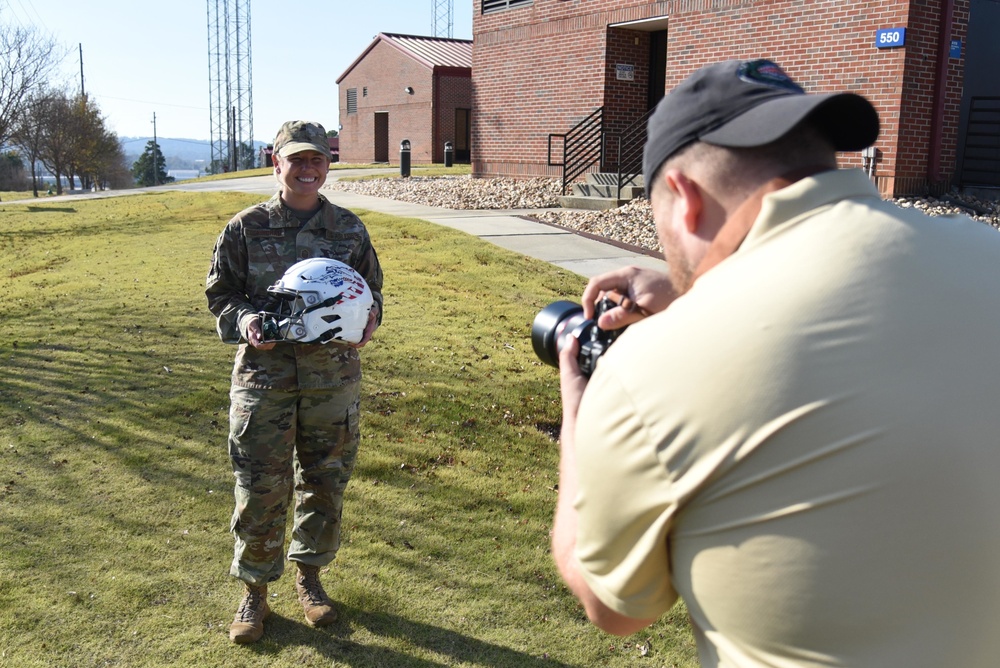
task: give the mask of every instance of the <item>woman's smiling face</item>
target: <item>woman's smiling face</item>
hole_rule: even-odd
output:
[[[325,155],[317,151],[307,150],[284,157],[276,156],[274,160],[275,176],[281,187],[282,198],[288,206],[297,209],[309,209],[315,205],[318,192],[325,182],[327,177],[330,161]]]

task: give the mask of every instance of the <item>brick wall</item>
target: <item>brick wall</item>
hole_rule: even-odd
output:
[[[449,141],[457,145],[455,133],[456,109],[472,109],[471,79],[468,73],[459,74],[455,73],[449,74],[441,73],[436,77],[437,99],[435,106],[436,127],[434,132],[433,161],[437,163],[444,163],[444,142]]]
[[[942,27],[946,20],[942,13],[941,2],[915,1],[911,3],[907,34],[903,89],[899,105],[900,124],[896,148],[898,159],[892,190],[904,193],[946,190],[956,169],[958,134],[962,92],[962,60],[948,58],[948,47],[951,39],[960,39],[964,45],[968,27],[969,1],[957,2],[950,35],[942,35]],[[946,68],[944,97],[937,85],[942,47]]]
[[[369,163],[374,160],[374,112],[388,112],[389,118],[388,158],[391,163],[398,164],[400,143],[404,138],[411,140],[411,160],[413,164],[430,163],[432,159],[432,115],[433,91],[431,70],[384,41],[379,41],[339,83],[340,131],[340,162]],[[357,114],[347,114],[347,89],[357,89]],[[412,96],[404,91],[407,86],[414,88]]]
[[[609,28],[606,39],[605,91],[604,100],[605,113],[604,118],[606,131],[613,134],[619,133],[633,123],[646,109],[650,72],[648,58],[650,43],[650,36],[648,32]],[[633,80],[619,79],[617,69],[618,65],[634,66]]]
[[[936,86],[943,0],[674,0],[659,2],[628,0],[536,0],[532,6],[482,15],[476,5],[473,24],[473,167],[475,175],[560,175],[562,170],[546,166],[547,134],[563,132],[599,106],[605,105],[609,124],[616,126],[645,111],[648,37],[626,27],[608,29],[609,24],[668,16],[667,91],[700,66],[725,59],[764,57],[776,60],[809,92],[852,91],[868,96],[878,110],[884,127],[876,145],[881,153],[879,188],[888,195],[902,194],[943,187],[954,170],[961,88],[961,60],[949,60],[943,99]],[[875,49],[874,42],[877,28],[907,27],[905,48]],[[943,39],[964,39],[970,0],[956,0],[952,32]],[[623,59],[636,59],[635,82],[615,81],[615,65]],[[860,153],[843,156],[846,166],[861,166]],[[940,150],[937,173],[933,174],[932,148]],[[936,121],[939,129],[935,146],[931,146]]]
[[[473,30],[474,34],[472,77],[473,114],[472,121],[472,164],[475,175],[499,175],[521,177],[561,175],[561,169],[547,166],[548,133],[564,133],[602,104],[604,95],[606,14],[599,9],[614,2],[602,0],[560,2],[536,0],[533,6],[482,15],[474,8]]]

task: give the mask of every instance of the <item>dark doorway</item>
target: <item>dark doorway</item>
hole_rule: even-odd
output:
[[[648,85],[648,98],[647,109],[653,109],[665,94],[665,85],[667,54],[667,30],[650,32],[649,78]]]
[[[470,163],[470,109],[457,108],[455,111],[455,144],[454,148],[455,152],[454,157],[456,162],[461,163]]]
[[[389,163],[389,116],[388,112],[375,112],[374,117],[374,163]]]
[[[995,75],[1000,68],[1000,42],[996,38],[996,26],[1000,24],[1000,0],[972,0],[964,56],[965,67],[962,105],[959,132],[957,183],[960,187],[981,187],[1000,188],[1000,79]]]

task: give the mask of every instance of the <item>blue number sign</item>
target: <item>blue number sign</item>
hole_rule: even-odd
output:
[[[875,44],[877,48],[889,48],[903,46],[905,42],[905,28],[889,28],[887,29],[881,29],[877,30]]]

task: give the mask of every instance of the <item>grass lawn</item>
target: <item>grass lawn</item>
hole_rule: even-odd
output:
[[[536,361],[527,334],[536,311],[557,298],[578,299],[584,279],[451,230],[420,221],[362,211],[386,274],[384,325],[363,352],[362,451],[345,503],[343,547],[323,581],[341,607],[341,621],[321,631],[305,626],[290,574],[270,586],[272,614],[260,643],[240,648],[229,643],[227,630],[239,598],[240,585],[228,576],[233,482],[226,450],[229,372],[234,348],[219,342],[202,291],[213,241],[230,215],[261,198],[247,194],[170,192],[101,199],[0,205],[0,365],[0,666],[349,666],[353,667],[512,666],[696,666],[696,653],[682,605],[648,631],[621,640],[592,628],[558,577],[547,550],[555,496],[559,404],[557,371]]]
[[[0,202],[5,202],[17,200],[30,199],[34,199],[34,193],[31,189],[26,191],[0,191]],[[46,197],[46,188],[39,189],[39,199]]]

